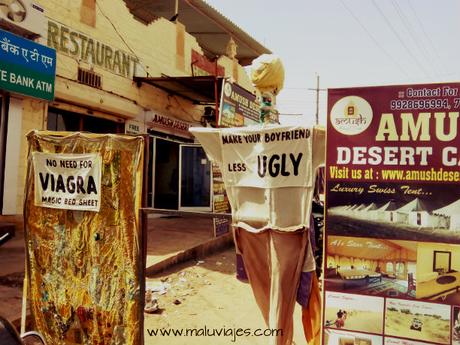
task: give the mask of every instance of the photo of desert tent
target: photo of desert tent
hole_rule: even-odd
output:
[[[377,204],[373,203],[371,203],[358,211],[357,213],[357,217],[360,218],[369,218],[369,216],[372,212],[373,211],[377,210],[378,208]]]
[[[460,199],[441,208],[434,210],[432,213],[440,217],[440,227],[446,228],[450,230],[456,231],[460,231]]]
[[[369,219],[374,220],[378,220],[390,222],[393,222],[396,217],[395,213],[397,209],[399,209],[402,205],[397,202],[393,200],[390,200],[382,206],[373,210],[370,210],[369,215]]]
[[[395,211],[395,216],[392,222],[403,223],[411,226],[422,227],[440,227],[441,220],[440,222],[441,217],[436,215],[431,212],[428,207],[423,201],[418,198],[416,198],[411,201],[405,205]]]
[[[368,205],[363,203],[364,204],[361,204],[352,210],[353,215],[357,216],[359,213],[360,212],[364,210]]]
[[[352,218],[358,218],[370,220],[381,220],[391,222],[396,216],[391,212],[394,212],[402,206],[401,204],[394,201],[388,201],[385,205],[377,204],[373,202],[369,204],[354,204],[329,208],[328,211],[331,214],[344,216]]]
[[[409,298],[415,298],[415,278],[417,254],[416,250],[417,246],[416,242],[363,238],[355,238],[336,236],[329,236],[327,247],[327,266],[325,276],[326,284],[329,289],[351,292],[357,292],[375,295],[394,296]]]
[[[362,204],[352,204],[350,205],[338,206],[327,209],[329,213],[351,217],[356,217],[370,205]]]

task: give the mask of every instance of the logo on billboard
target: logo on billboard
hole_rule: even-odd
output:
[[[230,98],[232,93],[232,84],[228,82],[225,82],[224,87],[224,92],[225,96]]]
[[[349,135],[354,135],[362,133],[368,128],[372,121],[373,113],[371,106],[365,99],[357,96],[347,96],[337,101],[332,108],[330,116],[331,122],[335,129],[342,134]]]

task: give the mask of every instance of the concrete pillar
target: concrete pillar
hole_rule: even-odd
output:
[[[178,70],[185,71],[185,26],[181,23],[178,21],[176,21],[176,67]]]
[[[18,192],[18,175],[20,164],[20,153],[22,137],[23,100],[11,97],[9,103],[7,136],[6,145],[5,168],[5,172],[2,215],[13,215],[17,214]]]

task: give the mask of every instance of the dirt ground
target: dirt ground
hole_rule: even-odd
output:
[[[249,285],[238,281],[235,277],[235,256],[233,248],[220,253],[210,256],[198,262],[193,261],[182,265],[148,279],[146,283],[148,287],[163,291],[154,293],[158,300],[160,312],[156,314],[145,314],[145,344],[166,345],[199,345],[216,345],[225,344],[258,345],[267,344],[269,339],[265,336],[246,336],[234,337],[231,333],[235,333],[237,328],[250,329],[252,333],[257,329],[265,330],[266,326],[256,304]],[[301,309],[297,304],[294,316],[294,340],[297,345],[306,344],[301,323]],[[185,336],[161,335],[154,336],[148,333],[162,328],[167,329],[173,328],[179,330],[194,329],[194,335]],[[203,336],[196,335],[204,332],[205,326],[211,334],[220,330],[228,335]]]
[[[235,259],[234,248],[225,251],[205,258],[198,262],[191,261],[173,267],[163,273],[148,278],[146,282],[148,287],[157,287],[164,283],[168,284],[164,294],[156,293],[161,311],[157,314],[145,314],[145,344],[166,345],[199,345],[224,345],[228,344],[255,345],[263,345],[268,344],[268,336],[232,336],[239,328],[253,332],[258,329],[265,330],[266,326],[256,304],[249,285],[238,281],[235,277]],[[11,320],[17,319],[21,316],[22,286],[24,274],[24,240],[20,231],[15,238],[4,245],[0,249],[0,261],[2,265],[0,271],[0,314]],[[294,340],[296,345],[306,344],[301,323],[301,308],[297,304],[294,315]],[[195,335],[183,336],[149,335],[149,331],[173,328],[179,330],[194,329]],[[209,333],[216,332],[225,332],[219,336],[200,336],[204,331],[205,326]]]
[[[13,239],[0,247],[0,315],[1,315],[11,321],[19,319],[21,315],[22,298],[24,274],[24,242],[23,233],[19,231]]]

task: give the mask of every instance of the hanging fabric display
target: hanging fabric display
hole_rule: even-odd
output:
[[[31,312],[35,329],[44,335],[49,344],[137,344],[141,342],[143,313],[140,293],[143,282],[142,239],[138,222],[138,211],[141,203],[143,156],[143,138],[113,135],[45,132],[33,132],[28,135],[29,149],[24,211],[24,219],[27,256],[27,277]]]
[[[319,299],[310,299],[310,292],[313,287],[315,293],[319,292],[317,285],[313,286],[316,267],[311,238],[314,237],[311,215],[316,173],[324,158],[324,131],[319,128],[309,128],[298,126],[265,125],[234,128],[213,129],[209,128],[191,128],[190,130],[199,140],[210,159],[219,164],[232,210],[232,220],[238,264],[237,273],[238,277],[249,281],[258,306],[268,327],[272,329],[282,330],[280,334],[269,338],[267,343],[281,345],[291,344],[293,335],[293,313],[296,299],[308,310],[317,310]],[[304,323],[306,337],[311,340],[318,339],[318,323],[310,324]]]

